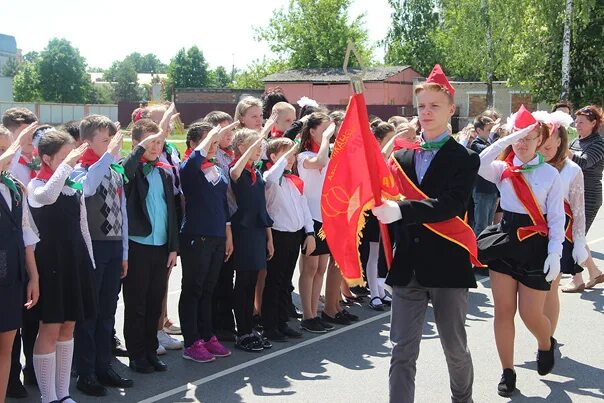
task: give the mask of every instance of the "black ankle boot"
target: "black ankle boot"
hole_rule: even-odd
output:
[[[552,337],[550,337],[551,342],[551,346],[549,350],[543,351],[538,349],[537,357],[537,361],[538,371],[539,375],[545,375],[549,374],[552,370],[554,366],[555,362],[554,353],[556,345],[556,340]]]
[[[503,397],[509,397],[515,392],[516,388],[516,374],[514,370],[510,368],[505,368],[502,373],[501,379],[498,385],[498,394]]]

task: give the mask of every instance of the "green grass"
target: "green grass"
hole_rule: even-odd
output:
[[[182,158],[186,149],[186,143],[185,145],[186,135],[184,134],[176,134],[169,137],[167,141],[175,146],[179,152]],[[131,150],[131,140],[130,133],[125,131],[125,134],[122,146],[122,155],[124,156],[128,154]]]

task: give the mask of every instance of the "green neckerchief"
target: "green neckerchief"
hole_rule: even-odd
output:
[[[176,148],[173,144],[167,142],[166,141],[165,146],[167,150],[171,155],[175,152],[178,154],[178,152]]]
[[[25,165],[31,170],[35,171],[39,171],[41,166],[41,161],[38,157],[34,157],[30,162]]]
[[[1,182],[5,184],[14,194],[15,195],[15,199],[19,202],[21,201],[21,194],[18,187],[14,181],[12,179],[7,172],[2,172],[0,178]]]
[[[74,181],[69,178],[68,177],[65,181],[65,186],[67,186],[77,191],[83,191],[83,187],[82,183]]]
[[[115,163],[112,163],[110,166],[111,170],[112,170],[121,176],[123,180],[124,184],[128,183],[128,180],[125,174],[125,170],[123,166],[119,164]]]
[[[421,150],[426,151],[434,151],[439,150],[448,140],[449,142],[450,135],[446,135],[442,140],[434,142],[431,142],[423,141],[420,145]]]
[[[261,172],[263,172],[265,170],[266,162],[261,159],[257,162],[255,167]]]
[[[519,167],[512,167],[512,172],[519,172],[523,173],[528,172],[526,173],[531,172],[533,171],[545,163],[543,155],[541,153],[537,153],[538,161],[538,163],[533,165],[525,164],[523,164]]]
[[[156,165],[159,159],[158,159],[154,161],[148,161],[143,163],[143,168],[142,166],[143,174],[146,176],[148,176]]]

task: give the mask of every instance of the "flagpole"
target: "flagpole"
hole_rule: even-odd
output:
[[[366,70],[353,42],[349,39],[343,67],[344,72],[349,78],[351,82],[353,93],[360,96],[361,106],[359,109],[362,124],[369,125],[367,109],[364,98],[364,87],[363,80]],[[386,257],[387,269],[390,270],[393,258],[392,251],[392,246],[388,227],[379,221],[380,236]],[[379,181],[372,181],[372,191],[374,198],[374,204],[376,207],[382,204],[381,189],[379,185]],[[377,172],[377,168],[373,159],[368,153],[369,147],[364,147],[366,161],[370,174]],[[348,66],[351,53],[353,53],[361,67],[360,71],[356,73],[348,70]]]

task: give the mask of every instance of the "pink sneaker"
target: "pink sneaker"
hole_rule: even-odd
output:
[[[205,349],[212,354],[217,357],[226,357],[231,355],[231,351],[222,345],[215,336],[212,336],[209,341],[204,343]]]
[[[183,358],[186,359],[198,362],[202,362],[202,363],[214,361],[216,357],[205,348],[203,340],[197,340],[194,344],[187,348],[183,352]]]

